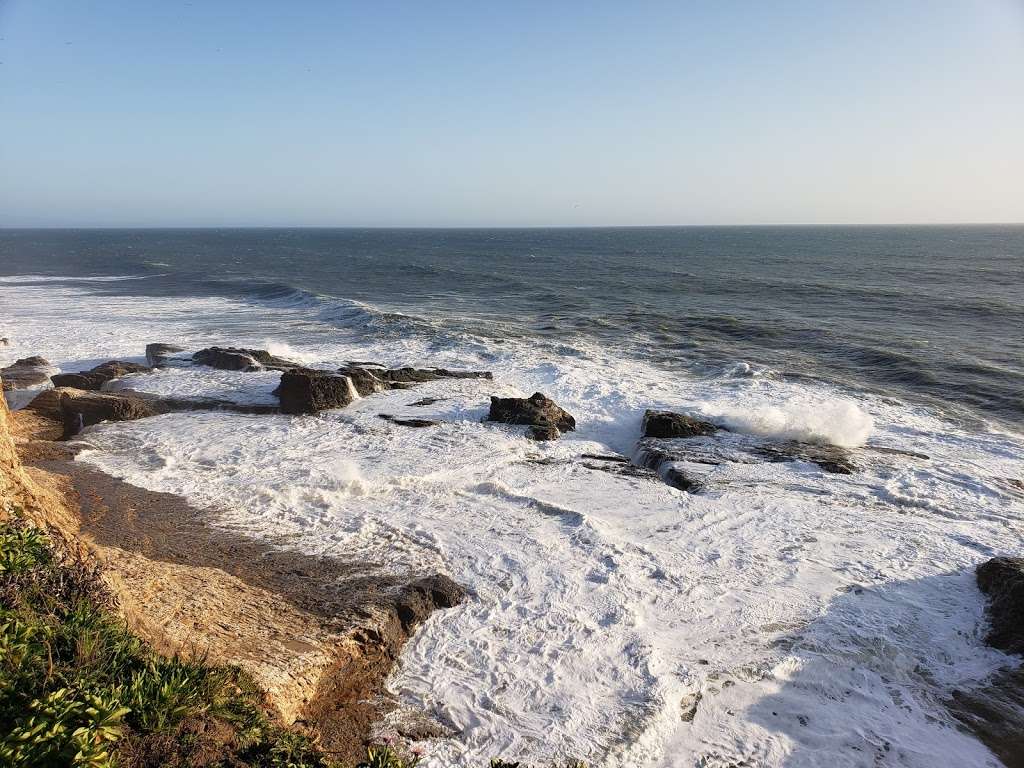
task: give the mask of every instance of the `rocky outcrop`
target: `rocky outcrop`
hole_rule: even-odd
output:
[[[504,423],[526,425],[530,427],[528,435],[531,439],[542,440],[556,439],[562,432],[575,430],[575,418],[539,391],[527,398],[503,398],[492,396],[487,420]]]
[[[435,420],[418,418],[407,418],[397,417],[390,414],[378,414],[379,418],[398,425],[415,428],[425,428],[440,425],[441,422]]]
[[[384,380],[394,384],[413,384],[445,379],[493,379],[493,373],[486,371],[473,371],[453,370],[441,368],[423,369],[418,369],[410,367],[386,370],[380,375]]]
[[[112,360],[101,364],[87,371],[57,374],[50,377],[54,387],[68,387],[83,390],[100,391],[107,382],[130,374],[149,373],[153,369],[140,364],[116,360]]]
[[[3,391],[19,390],[43,385],[49,383],[49,370],[53,367],[45,358],[34,356],[17,360],[11,365],[0,369],[0,380]]]
[[[265,350],[238,348],[209,347],[193,354],[192,358],[195,363],[223,370],[237,370],[242,371],[267,369],[285,371],[295,368],[301,367],[298,363],[274,356]]]
[[[817,445],[793,442],[757,446],[750,450],[752,454],[771,462],[804,461],[815,464],[824,471],[834,474],[852,474],[860,469],[854,462],[846,450],[837,446]]]
[[[977,567],[976,577],[979,588],[989,597],[988,610],[991,628],[986,640],[992,646],[1009,653],[1024,654],[1024,558],[1006,557],[995,557]]]
[[[298,368],[283,372],[280,384],[275,391],[279,398],[282,412],[295,415],[313,414],[326,409],[345,407],[358,396],[351,377],[328,371],[303,368]]]
[[[155,368],[163,367],[170,356],[178,353],[185,352],[184,348],[176,345],[161,343],[149,343],[144,350],[148,365]]]
[[[646,410],[643,419],[643,436],[654,438],[684,438],[713,435],[718,431],[719,427],[712,423],[696,419],[687,415],[668,411]]]
[[[147,400],[140,397],[121,393],[107,393],[67,388],[61,388],[45,394],[45,398],[59,397],[58,406],[64,430],[63,437],[67,439],[77,434],[86,427],[108,421],[127,421],[150,417],[166,412],[170,409],[161,406],[159,400]]]

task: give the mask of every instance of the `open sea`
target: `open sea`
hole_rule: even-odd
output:
[[[88,429],[80,459],[139,486],[186,496],[221,525],[309,552],[369,557],[405,572],[444,570],[472,590],[468,603],[430,619],[407,646],[388,686],[398,698],[450,727],[455,735],[428,745],[426,766],[479,765],[498,755],[535,762],[579,758],[594,766],[999,766],[995,756],[957,725],[945,706],[955,689],[974,689],[1013,660],[985,646],[984,600],[973,583],[973,566],[996,554],[1024,554],[1024,226],[728,227],[565,229],[0,230],[0,363],[38,354],[68,372],[112,358],[141,360],[146,343],[255,346],[325,369],[349,360],[492,370],[495,381],[451,380],[366,397],[343,410],[307,417],[182,413]],[[797,442],[846,448],[859,471],[835,476],[810,463],[733,460],[687,467],[701,475],[701,493],[683,493],[659,481],[601,471],[579,459],[584,453],[633,453],[644,408],[666,408],[709,418],[766,447]],[[158,393],[273,404],[278,375],[182,367],[117,383]],[[533,444],[516,428],[482,423],[490,395],[530,394],[539,389],[575,415],[579,428],[555,443]],[[380,412],[438,419],[441,427],[413,431],[376,418]]]

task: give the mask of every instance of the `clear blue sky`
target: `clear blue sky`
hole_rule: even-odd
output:
[[[347,2],[231,0],[0,0],[0,225],[348,225],[387,226],[1024,221],[1024,0],[818,0],[803,2]]]

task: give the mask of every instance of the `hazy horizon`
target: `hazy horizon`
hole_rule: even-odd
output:
[[[632,8],[604,2],[551,8],[537,2],[493,9],[468,3],[374,5],[310,2],[298,14],[268,2],[204,4],[102,1],[83,7],[47,0],[0,3],[0,228],[502,228],[672,226],[869,226],[1024,223],[1024,103],[1019,99],[1024,71],[1024,6],[1012,0],[830,4],[791,1],[768,7],[732,2],[694,9],[656,1]]]

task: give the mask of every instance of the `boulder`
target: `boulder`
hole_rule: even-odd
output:
[[[461,603],[466,595],[465,589],[444,574],[435,574],[407,584],[403,587],[395,602],[395,609],[403,628],[408,632],[431,614],[435,609],[453,607]]]
[[[30,388],[48,383],[49,379],[49,370],[52,366],[46,359],[38,356],[34,356],[17,360],[11,365],[0,369],[0,380],[2,380],[2,390],[7,391]]]
[[[560,432],[575,430],[575,418],[539,391],[527,398],[501,398],[492,396],[487,421],[527,425],[533,427],[555,428]],[[551,434],[548,430],[545,434]]]
[[[1024,654],[1024,557],[995,557],[978,566],[976,576],[978,586],[989,597],[988,610],[991,627],[986,640],[988,644],[1009,653]]]
[[[349,378],[356,392],[362,397],[379,392],[385,391],[392,388],[391,382],[385,380],[380,376],[384,371],[355,365],[349,365],[338,369],[339,373]]]
[[[548,423],[543,425],[535,425],[528,428],[526,435],[528,438],[536,441],[549,441],[558,439],[561,435],[560,430],[555,426]]]
[[[152,343],[146,345],[145,354],[148,364],[154,368],[163,367],[168,357],[186,350],[184,348],[176,345],[160,343]]]
[[[107,421],[122,421],[139,419],[157,415],[166,411],[155,401],[148,401],[136,396],[71,389],[56,390],[59,394],[59,413],[64,426],[64,440],[77,434],[85,427]]]
[[[282,412],[289,414],[312,414],[325,409],[344,407],[352,402],[357,395],[352,381],[349,377],[328,371],[300,368],[296,368],[282,373],[280,385],[275,391],[279,398]]]
[[[67,387],[76,389],[97,391],[102,389],[103,385],[116,378],[120,378],[126,375],[138,373],[149,373],[152,369],[143,365],[124,361],[112,360],[94,367],[88,371],[83,371],[76,373],[62,373],[50,377],[55,387]]]
[[[274,356],[265,350],[238,348],[209,347],[193,354],[192,358],[195,363],[223,370],[238,370],[242,371],[268,369],[285,371],[301,367],[298,363]]]
[[[720,428],[709,422],[699,420],[684,414],[665,411],[646,410],[643,419],[643,436],[655,438],[686,438],[713,435]]]

